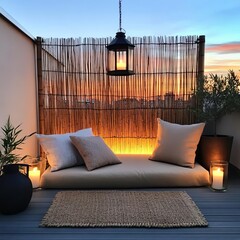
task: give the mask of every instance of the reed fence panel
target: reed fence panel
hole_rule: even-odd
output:
[[[94,134],[102,136],[115,153],[151,153],[154,147],[157,130],[157,117],[174,123],[187,124],[194,122],[194,115],[189,110],[194,103],[191,93],[197,84],[197,80],[203,72],[204,50],[204,36],[185,36],[181,37],[137,37],[127,38],[135,45],[134,56],[134,65],[135,75],[129,76],[108,76],[106,72],[107,54],[106,45],[112,40],[111,38],[45,39],[38,38],[39,101],[39,133],[50,134],[72,132],[84,128],[92,127]]]

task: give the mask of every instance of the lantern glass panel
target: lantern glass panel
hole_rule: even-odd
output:
[[[109,51],[108,56],[108,61],[109,71],[114,71],[115,69],[115,51]]]
[[[128,55],[128,69],[129,71],[133,71],[133,50],[134,50],[132,47],[130,50],[129,48]]]

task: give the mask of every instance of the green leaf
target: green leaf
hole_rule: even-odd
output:
[[[18,136],[22,133],[22,129],[20,129],[21,124],[16,126],[18,127],[14,127],[11,123],[10,118],[10,116],[9,116],[6,123],[5,124],[1,129],[3,134],[3,136],[0,140],[0,145],[2,146],[2,150],[0,152],[0,172],[4,165],[12,163],[16,163],[26,158],[28,155],[21,157],[19,155],[14,153],[14,150],[20,150],[22,149],[21,145],[24,144],[27,139],[36,133],[34,132],[21,138]]]
[[[240,81],[236,74],[231,69],[226,76],[220,76],[216,74],[210,74],[202,79],[200,79],[197,88],[193,92],[193,97],[196,99],[197,103],[193,110],[197,117],[199,121],[213,121],[216,129],[216,121],[225,115],[236,111],[240,112]]]

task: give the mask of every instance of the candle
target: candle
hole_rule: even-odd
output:
[[[35,188],[39,187],[40,174],[40,170],[37,169],[39,168],[35,167],[33,169],[29,171],[29,177],[32,183],[34,189]]]
[[[123,62],[121,58],[117,63],[117,70],[126,70],[126,62]]]
[[[223,187],[223,180],[224,172],[219,168],[215,169],[213,169],[212,172],[212,188],[215,189],[222,189]]]

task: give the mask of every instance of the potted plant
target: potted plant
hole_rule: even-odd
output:
[[[20,157],[19,154],[15,153],[15,150],[19,150],[21,149],[20,145],[24,143],[27,138],[31,137],[34,133],[25,136],[20,138],[19,136],[22,131],[19,124],[16,128],[11,123],[9,116],[6,124],[1,128],[3,135],[0,141],[1,150],[0,151],[0,212],[7,214],[12,214],[17,213],[25,209],[28,205],[31,199],[32,193],[32,185],[30,180],[28,177],[28,164],[19,164],[19,162],[24,160],[27,156]],[[26,173],[22,173],[19,169],[20,168],[27,168]]]
[[[204,134],[201,138],[198,148],[197,154],[197,158],[205,168],[209,169],[210,163],[212,161],[229,161],[230,157],[231,150],[233,138],[232,136],[222,135],[217,134],[217,121],[222,117],[233,112],[240,111],[240,83],[239,79],[235,73],[230,69],[226,76],[220,76],[216,74],[210,74],[209,76],[205,76],[196,89],[193,93],[193,95],[197,101],[196,102],[196,106],[194,110],[196,114],[198,121],[205,121],[206,125],[207,133],[212,133],[207,135]]]

